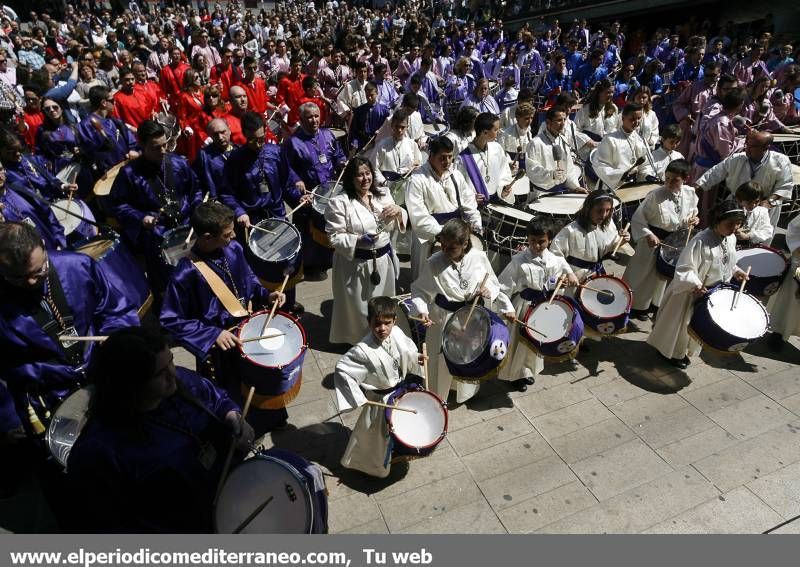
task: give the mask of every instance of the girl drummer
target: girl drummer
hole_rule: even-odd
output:
[[[472,247],[470,224],[460,219],[451,219],[445,223],[438,237],[443,249],[434,254],[423,264],[419,277],[411,286],[411,295],[415,311],[429,328],[426,334],[426,343],[430,358],[429,373],[430,389],[445,401],[453,379],[440,353],[443,329],[453,313],[462,307],[470,304],[477,295],[482,297],[486,306],[510,317],[514,316],[514,308],[507,296],[501,292],[499,283],[485,253]],[[457,382],[456,389],[458,403],[466,401],[477,393],[478,385]]]
[[[699,345],[695,342],[690,343],[688,329],[695,299],[704,296],[709,289],[721,283],[727,283],[732,279],[743,280],[746,274],[737,266],[736,243],[735,233],[745,221],[745,211],[734,201],[729,200],[719,204],[713,211],[713,224],[695,236],[683,250],[678,260],[673,281],[666,288],[662,304],[652,332],[646,341],[658,350],[661,356],[671,365],[684,369],[690,364],[689,354],[699,353]]]
[[[563,257],[556,256],[548,249],[553,236],[553,228],[549,222],[532,218],[527,227],[528,247],[514,256],[499,277],[501,291],[512,300],[517,318],[522,320],[529,306],[547,299],[559,278],[565,277],[570,285],[578,285],[578,281],[569,265]],[[512,380],[512,385],[519,391],[527,391],[527,386],[534,383],[534,379],[543,369],[543,357],[521,343],[519,333],[513,332],[507,355],[510,361],[501,369],[499,377],[504,380]]]
[[[698,199],[694,189],[686,184],[691,167],[685,159],[672,161],[666,168],[664,186],[650,192],[636,210],[631,220],[632,232],[637,242],[636,253],[626,269],[623,278],[631,287],[634,299],[632,315],[639,320],[646,320],[651,306],[658,308],[668,281],[656,271],[656,255],[663,240],[679,229],[685,229],[695,226],[699,220],[697,216],[697,207]],[[680,246],[684,245],[685,241],[680,241]],[[673,247],[675,243],[664,245]]]

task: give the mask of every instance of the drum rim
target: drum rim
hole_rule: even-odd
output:
[[[56,421],[56,419],[59,415],[59,409],[71,398],[82,392],[89,393],[89,404],[94,394],[95,387],[91,383],[77,389],[64,398],[54,412],[50,422],[45,432],[45,443],[47,446],[48,452],[65,470],[67,466],[67,462],[62,462],[53,450],[51,442]],[[89,406],[87,405],[84,416],[85,418],[84,424],[81,430],[75,438],[69,452],[72,448],[88,422],[89,417],[88,415]],[[69,453],[66,460],[68,462]]]
[[[576,318],[579,313],[577,308],[567,298],[560,296],[555,296],[552,301],[566,305],[572,311],[572,317],[569,328],[563,336],[553,341],[545,342],[536,338],[529,328],[520,325],[520,331],[538,344],[543,345],[554,345],[563,340],[568,339],[570,334],[573,332],[576,325]],[[531,303],[525,313],[522,320],[527,323],[534,310],[550,300],[544,300],[536,303]]]
[[[633,304],[633,293],[629,285],[622,279],[609,274],[595,274],[587,279],[585,283],[604,278],[615,280],[623,284],[628,293],[628,299],[625,312],[610,316],[604,316],[597,314],[584,303],[581,299],[586,288],[581,288],[576,295],[576,299],[581,309],[584,310],[594,318],[598,320],[609,321],[615,320],[620,317],[629,315]]]
[[[489,217],[493,219],[496,218],[501,221],[504,221],[506,214],[498,208],[502,208],[526,215],[531,218],[526,219],[522,217],[516,217],[512,214],[508,214],[507,216],[526,222],[528,222],[534,218],[534,215],[510,205],[506,205],[489,203],[486,208],[490,212]],[[491,213],[493,211],[500,214],[500,217],[493,217]]]
[[[471,305],[468,304],[461,307],[454,312],[452,314],[445,324],[442,330],[441,343],[442,341],[441,350],[442,356],[447,359],[444,349],[445,332],[455,318],[455,315],[460,311],[464,309],[472,309]],[[487,312],[486,316],[491,327],[492,320],[490,316],[491,310],[482,305],[475,304],[475,311],[480,309]],[[487,332],[487,336],[483,342],[480,352],[481,353],[485,351],[489,343],[488,342],[490,338],[490,333]],[[477,358],[468,362],[455,362],[454,364],[461,366],[474,363]]]
[[[309,534],[313,533],[314,517],[314,500],[307,480],[304,475],[291,464],[284,460],[276,457],[259,452],[255,454],[250,458],[243,461],[232,470],[231,475],[237,469],[249,462],[254,462],[257,460],[271,461],[287,469],[303,488],[306,499],[307,508],[309,516],[305,534]],[[219,505],[219,500],[214,506],[214,525],[215,533],[219,533],[218,517],[217,512]],[[220,495],[220,499],[230,476],[230,475],[221,488]]]
[[[308,348],[308,340],[306,332],[304,328],[300,323],[299,319],[290,313],[277,310],[275,316],[281,315],[293,322],[300,331],[301,335],[301,345],[298,353],[292,360],[283,365],[268,365],[257,362],[250,356],[244,352],[244,345],[239,345],[238,349],[242,357],[249,363],[262,368],[282,370],[295,364]],[[265,314],[269,317],[270,310],[265,309],[254,313],[247,318],[240,322],[236,329],[236,337],[241,339],[241,334],[246,323],[259,315]]]
[[[293,231],[298,241],[293,254],[285,259],[277,261],[266,260],[260,257],[253,249],[251,242],[254,235],[257,231],[251,231],[247,240],[247,250],[261,261],[266,263],[275,264],[290,262],[297,257],[301,250],[302,246],[302,237],[299,230],[291,223],[283,219],[275,217],[261,220],[255,226],[260,226],[264,223],[274,221],[289,226]]]
[[[419,389],[406,389],[403,393],[398,396],[391,395],[391,399],[396,402],[404,396],[411,393],[426,394],[434,398],[439,404],[443,410],[444,418],[443,430],[439,437],[433,442],[427,445],[416,446],[407,444],[395,434],[392,415],[393,411],[386,410],[385,413],[390,415],[386,418],[388,428],[391,435],[402,445],[410,449],[420,451],[436,447],[443,441],[447,434],[449,425],[449,411],[446,404],[435,392],[421,388]]]
[[[745,250],[763,249],[771,252],[777,255],[783,260],[785,265],[784,269],[780,274],[776,274],[763,276],[754,275],[753,277],[762,278],[771,278],[780,276],[782,278],[790,267],[790,263],[787,259],[783,252],[773,247],[762,244],[759,244],[746,249]],[[737,267],[741,258],[737,258]],[[740,253],[737,251],[737,255]]]
[[[314,197],[311,202],[311,210],[316,213],[324,217],[324,209],[328,208],[328,203],[333,199],[339,196],[339,195],[332,195],[333,191],[331,191],[331,194],[325,193],[326,194],[317,193],[317,189],[322,186],[333,185],[335,190],[337,186],[341,186],[343,189],[344,185],[341,181],[338,182],[334,180],[329,180],[325,182],[317,184],[313,189]],[[327,204],[326,202],[321,213],[315,206],[318,201],[317,195],[326,197]],[[345,192],[342,189],[340,195]]]
[[[706,307],[705,310],[711,322],[718,328],[728,335],[738,339],[742,342],[752,343],[764,337],[770,330],[770,314],[766,306],[754,295],[745,289],[741,294],[749,297],[760,309],[764,316],[764,320],[765,324],[763,333],[757,337],[751,338],[745,338],[734,334],[728,330],[721,327],[711,314],[711,310]],[[695,332],[692,323],[694,319],[696,311],[696,306],[700,303],[707,305],[709,300],[715,292],[725,290],[738,291],[738,286],[728,283],[720,283],[712,288],[702,297],[697,300],[694,304],[694,310],[691,317],[689,327]],[[713,348],[717,348],[702,338],[701,342]]]

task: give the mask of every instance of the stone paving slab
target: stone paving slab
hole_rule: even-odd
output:
[[[800,513],[800,463],[795,463],[750,482],[746,486],[762,500],[787,519]]]
[[[529,499],[500,511],[498,515],[506,529],[511,533],[529,533],[567,516],[571,516],[596,504],[597,500],[581,482],[577,481],[559,487]]]
[[[565,462],[571,464],[635,439],[635,435],[630,428],[617,418],[612,416],[608,419],[562,436],[551,439],[550,443]]]

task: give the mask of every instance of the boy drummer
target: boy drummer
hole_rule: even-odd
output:
[[[409,374],[422,374],[423,356],[419,354],[413,341],[395,326],[397,301],[391,297],[380,296],[368,300],[368,320],[370,332],[341,358],[335,368],[334,381],[339,409],[344,411],[367,405],[368,401],[385,403]],[[361,471],[372,476],[384,478],[390,474],[391,448],[387,423],[384,417],[384,407],[368,406],[363,409],[353,430],[341,463],[345,467]]]

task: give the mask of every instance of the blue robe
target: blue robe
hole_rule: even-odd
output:
[[[78,127],[78,131],[81,138],[81,150],[87,155],[92,156],[92,168],[95,180],[99,178],[115,165],[124,160],[128,152],[138,149],[138,145],[131,131],[118,119],[105,118],[93,113],[81,121]],[[101,126],[102,132],[98,131],[92,123],[92,119],[96,120]]]
[[[704,77],[704,68],[702,64],[695,67],[688,60],[676,68],[673,74],[672,83],[674,86],[683,81],[692,82],[700,80]]]
[[[75,512],[83,518],[78,527],[85,532],[130,533],[168,532],[202,533],[211,531],[213,500],[230,441],[230,430],[221,422],[229,411],[239,411],[238,406],[221,390],[197,374],[184,368],[177,368],[178,385],[181,390],[189,393],[197,402],[193,403],[178,393],[164,400],[157,409],[119,424],[107,424],[99,417],[91,417],[71,450],[68,460],[68,479],[75,492],[84,496],[81,509]],[[204,443],[212,446],[216,454],[209,468],[202,465],[198,457]]]
[[[356,148],[361,149],[366,145],[391,114],[391,109],[382,103],[378,102],[373,105],[366,103],[359,106],[354,112],[350,130],[351,134],[351,145]]]
[[[192,166],[200,182],[204,194],[209,193],[211,198],[216,198],[219,192],[223,179],[223,171],[226,162],[235,146],[232,146],[231,150],[223,150],[214,144],[210,144],[201,148]]]
[[[590,62],[585,63],[574,72],[572,79],[574,83],[577,83],[578,88],[583,92],[588,92],[594,85],[594,84],[608,76],[608,72],[607,68],[601,65],[595,68],[594,68]]]
[[[233,151],[225,164],[221,182],[218,187],[220,200],[233,210],[236,218],[247,213],[252,225],[264,219],[272,217],[284,218],[285,214],[283,199],[283,181],[286,177],[285,164],[281,162],[280,148],[273,144],[265,144],[257,155],[248,146],[243,146]],[[262,181],[268,184],[268,191],[261,192]]]
[[[550,70],[546,75],[540,88],[540,93],[545,96],[556,95],[556,89],[560,87],[562,92],[572,92],[572,84],[568,75],[566,74],[559,76],[554,70]]]
[[[44,291],[23,291],[0,281],[0,353],[0,375],[7,385],[0,382],[0,390],[7,388],[16,405],[17,416],[7,415],[0,416],[0,423],[15,422],[28,426],[27,401],[28,393],[36,393],[30,400],[34,408],[40,409],[39,395],[51,410],[85,378],[84,369],[90,358],[93,342],[80,343],[85,346],[82,365],[74,366],[69,363],[61,347],[38,325],[33,316],[38,309]],[[102,335],[119,328],[139,325],[137,307],[125,296],[113,288],[92,259],[83,254],[51,251],[49,255],[50,265],[57,275],[74,318],[74,325],[78,335]],[[8,395],[0,391],[0,400]]]
[[[48,168],[46,160],[39,156],[23,155],[19,163],[3,163],[7,176],[7,185],[19,184],[30,190],[38,193],[49,200],[54,200],[67,197],[61,187],[63,183],[56,178]]]
[[[54,250],[60,248],[67,248],[66,239],[63,228],[56,218],[51,208],[38,200],[31,199],[15,191],[7,185],[0,195],[0,202],[4,206],[2,214],[6,221],[26,222],[32,223],[41,235],[47,250]]]

